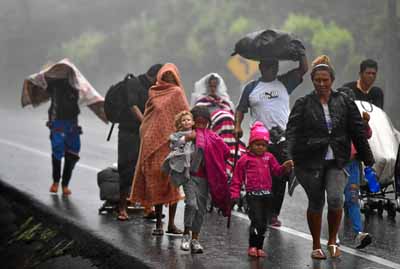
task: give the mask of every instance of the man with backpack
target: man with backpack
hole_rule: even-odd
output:
[[[238,140],[243,134],[241,126],[245,113],[247,113],[249,108],[252,122],[261,121],[270,133],[270,143],[268,149],[275,157],[281,165],[286,160],[287,154],[286,143],[284,135],[290,111],[289,104],[289,96],[294,89],[302,82],[302,78],[308,69],[307,57],[303,54],[299,59],[299,67],[284,74],[278,76],[279,66],[279,61],[275,59],[260,60],[259,67],[261,75],[259,79],[249,82],[243,89],[235,114],[235,126],[234,133]],[[278,218],[282,206],[285,193],[287,178],[283,179],[279,177],[273,177],[272,191],[273,195],[273,200],[272,225],[278,227],[282,225]]]
[[[161,64],[152,65],[147,72],[136,77],[132,76],[126,80],[123,88],[126,92],[121,92],[126,98],[126,103],[119,116],[118,151],[118,169],[120,180],[120,192],[119,211],[118,220],[128,220],[127,207],[127,201],[130,191],[130,187],[133,177],[139,152],[140,140],[139,130],[148,96],[148,90],[155,83],[157,74],[162,66]]]

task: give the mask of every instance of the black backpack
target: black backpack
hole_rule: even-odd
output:
[[[107,92],[105,97],[104,108],[105,113],[108,120],[113,123],[119,123],[125,120],[124,117],[126,117],[127,113],[125,113],[129,108],[127,102],[127,89],[131,84],[132,80],[138,80],[133,74],[127,74],[124,79],[116,84],[111,86]]]

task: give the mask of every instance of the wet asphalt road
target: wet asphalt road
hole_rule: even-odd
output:
[[[140,212],[132,212],[130,221],[121,223],[116,221],[114,215],[99,216],[97,210],[101,204],[96,177],[97,172],[116,161],[116,142],[117,132],[116,130],[110,143],[105,141],[109,127],[100,122],[85,108],[79,121],[83,127],[81,159],[71,182],[72,196],[68,198],[48,194],[48,189],[51,183],[51,173],[49,132],[45,126],[46,118],[46,106],[35,109],[30,108],[11,111],[0,108],[0,114],[3,121],[0,134],[0,178],[24,191],[31,193],[38,199],[59,211],[72,221],[89,229],[99,236],[130,254],[141,259],[150,266],[156,268],[369,268],[400,268],[400,231],[399,216],[394,220],[388,218],[385,211],[383,217],[371,216],[366,221],[367,231],[373,234],[374,241],[369,247],[361,251],[354,250],[351,228],[345,217],[340,233],[343,255],[339,260],[330,259],[320,262],[313,262],[310,257],[311,243],[305,216],[307,203],[303,190],[299,186],[292,197],[286,196],[281,215],[283,226],[280,230],[270,229],[264,247],[270,257],[261,260],[251,259],[246,256],[248,220],[244,214],[235,213],[230,230],[226,229],[226,220],[215,213],[208,214],[200,240],[205,248],[204,254],[194,256],[179,249],[180,238],[166,235],[159,237],[150,236],[155,223],[142,220]],[[183,203],[180,203],[176,220],[177,225],[183,229]],[[327,239],[327,228],[324,224],[322,238]]]

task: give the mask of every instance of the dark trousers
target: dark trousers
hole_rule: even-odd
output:
[[[69,183],[71,179],[73,170],[75,166],[79,159],[77,155],[69,153],[70,152],[65,152],[64,155],[64,166],[62,176],[62,182],[61,182],[63,187],[68,187]],[[53,181],[54,183],[58,183],[60,182],[61,174],[61,160],[57,159],[53,154],[52,156],[52,167]]]
[[[259,196],[251,195],[247,194],[246,197],[249,209],[248,214],[249,218],[251,222],[249,232],[249,247],[255,247],[262,250],[264,241],[264,235],[271,217],[272,201],[272,195],[265,195]]]
[[[288,180],[288,176],[286,175],[282,177],[273,177],[272,191],[273,195],[273,203],[272,214],[275,216],[279,216],[282,206],[285,194],[286,187],[286,183]],[[278,144],[269,144],[268,151],[272,153],[280,164],[281,164],[287,160],[287,143],[288,142],[284,141]]]
[[[120,179],[120,193],[129,194],[135,170],[136,165],[138,158],[140,143],[140,137],[138,132],[135,132],[123,130],[120,129],[118,135],[118,171]]]

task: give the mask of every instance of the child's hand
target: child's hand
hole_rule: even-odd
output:
[[[195,140],[196,136],[196,133],[194,129],[191,133],[185,136],[185,140],[187,141],[191,141]]]
[[[368,112],[363,111],[362,116],[362,120],[363,118],[364,122],[368,123],[370,119],[370,116]]]
[[[287,173],[291,171],[293,169],[294,165],[294,164],[293,160],[288,160],[286,161],[282,164],[285,168],[285,170]]]

